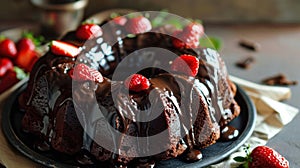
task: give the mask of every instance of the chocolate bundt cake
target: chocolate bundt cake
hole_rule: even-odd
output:
[[[72,156],[81,164],[95,164],[99,162],[115,166],[140,165],[151,165],[158,161],[185,155],[187,160],[195,160],[200,159],[200,150],[213,144],[221,138],[221,130],[232,120],[239,115],[240,109],[234,98],[235,92],[235,85],[229,80],[225,65],[218,53],[210,48],[193,47],[188,41],[182,41],[170,35],[174,33],[182,35],[175,27],[168,25],[150,29],[146,28],[144,32],[139,32],[140,29],[134,29],[136,35],[128,37],[128,32],[133,29],[127,25],[123,26],[118,22],[108,22],[101,30],[102,32],[86,41],[78,37],[78,30],[67,34],[59,41],[81,48],[79,55],[73,56],[57,53],[53,49],[40,58],[34,66],[26,90],[19,98],[20,106],[25,112],[22,122],[22,130],[34,136],[35,146],[38,150],[47,151],[52,150]],[[185,67],[181,64],[174,65],[178,56],[187,57],[186,63],[191,69]],[[134,73],[142,81],[146,81],[143,86],[129,79]],[[79,77],[75,76],[77,67],[86,68],[79,72]],[[190,157],[189,152],[195,152],[199,154],[194,158]],[[83,72],[91,72],[91,74],[83,74]],[[192,34],[184,35],[190,38]]]

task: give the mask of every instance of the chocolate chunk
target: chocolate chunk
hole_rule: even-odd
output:
[[[245,69],[249,69],[254,62],[255,62],[255,58],[252,56],[250,56],[236,63],[237,66]]]
[[[283,74],[279,74],[271,77],[265,78],[267,79],[262,80],[262,84],[263,83],[267,85],[286,85],[284,86],[291,85],[296,85],[299,83],[296,81],[292,81],[287,79],[287,77]]]
[[[226,127],[222,128],[221,133],[221,140],[226,141],[232,140],[237,137],[238,137],[239,133],[239,132],[235,127],[231,126],[224,126]]]
[[[196,149],[191,149],[186,153],[185,158],[185,160],[188,161],[193,162],[201,160],[203,156],[202,155],[201,151]]]
[[[239,45],[247,49],[254,51],[258,51],[260,49],[261,45],[258,43],[257,42],[246,39],[242,39],[239,41]]]

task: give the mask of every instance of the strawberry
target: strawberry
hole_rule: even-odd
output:
[[[184,54],[176,58],[173,62],[171,66],[171,68],[173,71],[177,71],[185,73],[187,75],[193,76],[193,77],[197,75],[199,67],[199,60],[195,56],[186,54]]]
[[[11,40],[7,38],[6,38],[0,42],[0,56],[12,58],[15,58],[17,53],[17,51],[15,43]]]
[[[124,84],[126,88],[127,88],[131,91],[138,92],[149,89],[150,85],[150,83],[148,79],[142,75],[138,74],[134,74],[130,76],[125,80]]]
[[[15,71],[11,70],[9,70],[0,80],[0,94],[7,90],[9,88],[14,85],[18,82],[19,82],[19,78],[18,80],[17,75]]]
[[[50,48],[51,46],[51,52],[56,55],[60,55],[70,57],[76,57],[80,52],[79,48],[73,45],[62,41],[54,40],[51,43]]]
[[[173,34],[173,36],[177,38],[174,38],[173,38],[172,42],[175,48],[195,48],[199,46],[199,39],[204,33],[204,29],[202,25],[198,23],[194,22],[193,22],[184,27],[185,28],[181,31],[175,31]]]
[[[257,147],[253,149],[251,153],[249,153],[249,149],[250,147],[249,146],[244,149],[247,155],[246,157],[241,157],[239,156],[234,158],[234,160],[240,162],[244,162],[244,164],[240,165],[240,167],[259,168],[289,168],[289,162],[275,150],[267,146],[257,146]]]
[[[30,72],[34,64],[38,59],[39,58],[38,53],[34,50],[29,50],[23,49],[25,50],[20,50],[17,55],[17,57],[15,61],[16,65],[28,72]]]
[[[18,51],[23,50],[33,50],[31,51],[35,50],[35,45],[33,41],[32,40],[32,39],[24,37],[25,38],[22,38],[18,41],[16,45],[17,47],[17,49]]]
[[[173,37],[177,37],[172,39],[172,45],[173,43],[174,47],[179,48],[187,48],[187,49],[191,48],[195,48],[199,46],[199,40],[200,36],[198,35],[194,35],[196,36],[187,33],[183,31],[177,31],[173,33]],[[189,35],[186,35],[187,34]]]
[[[204,33],[204,29],[202,25],[203,24],[195,23],[197,22],[193,22],[189,24],[183,29],[183,33],[187,36],[196,36],[200,38]]]
[[[8,71],[13,69],[13,64],[11,60],[7,58],[0,58],[0,77],[3,77],[6,73]]]
[[[123,16],[118,16],[114,18],[113,17],[113,22],[118,25],[123,26],[126,24],[127,20],[127,18]]]
[[[104,79],[100,72],[94,69],[89,67],[86,65],[82,63],[76,65],[74,69],[71,69],[68,73],[72,79],[80,81],[84,81],[88,80],[98,82],[100,83],[103,82]]]
[[[250,156],[252,159],[253,160],[249,163],[249,167],[252,168],[264,167],[281,168],[288,168],[289,166],[289,162],[275,150],[269,147],[265,146],[258,146],[251,152]]]
[[[101,36],[103,33],[101,27],[99,25],[91,23],[85,23],[81,25],[77,28],[76,33],[76,37],[79,39],[83,40],[87,40],[97,37]]]
[[[174,32],[173,35],[174,39],[173,37],[172,42],[174,46],[174,47],[179,48],[185,48],[185,43],[178,38],[181,38],[181,34],[180,36],[181,31],[178,31],[178,30]]]
[[[138,17],[131,18],[126,22],[125,27],[128,32],[132,34],[137,34],[147,32],[151,30],[152,28],[151,22],[146,17],[142,16],[138,16]]]

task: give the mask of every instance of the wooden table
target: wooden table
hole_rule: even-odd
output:
[[[285,73],[290,80],[298,80],[300,83],[300,68],[299,70],[300,62],[300,25],[284,25],[262,24],[249,24],[245,25],[229,24],[207,24],[205,28],[208,35],[217,36],[223,40],[223,47],[220,52],[227,65],[229,73],[235,76],[246,79],[251,81],[260,83],[263,78],[281,73]],[[300,167],[300,115],[298,115],[290,124],[283,128],[283,130],[268,142],[268,145],[276,149],[290,161],[290,167]],[[246,50],[238,46],[238,41],[242,38],[247,38],[259,42],[262,46],[260,51],[254,52]],[[300,89],[299,84],[295,86],[289,86],[292,90],[292,99],[285,101],[285,102],[298,108],[300,108]],[[254,56],[256,60],[255,64],[250,69],[246,70],[236,67],[235,63],[250,55]],[[22,22],[17,22],[6,23],[0,22],[0,31],[9,28],[26,24]]]
[[[300,24],[296,25],[252,24],[242,25],[225,24],[227,25],[206,25],[206,34],[219,37],[223,40],[223,47],[220,52],[226,63],[229,73],[232,75],[255,82],[260,83],[263,78],[275,75],[279,73],[283,73],[290,79],[300,81]],[[297,115],[292,122],[283,128],[282,131],[270,140],[267,145],[276,149],[290,161],[290,168],[300,167],[300,115]],[[241,38],[249,39],[261,43],[261,48],[258,52],[248,51],[238,45],[238,43]],[[295,86],[290,86],[292,93],[292,98],[284,102],[300,109],[300,88],[299,84]],[[240,68],[235,65],[236,62],[250,55],[255,57],[256,61],[250,69],[246,70]]]

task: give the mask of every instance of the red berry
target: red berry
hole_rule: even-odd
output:
[[[10,70],[13,70],[13,64],[11,60],[7,58],[0,58],[0,77],[3,77],[6,73],[7,72]]]
[[[74,80],[83,81],[89,80],[92,81],[99,82],[99,83],[103,82],[104,79],[100,72],[82,63],[81,63],[77,65],[76,65],[74,69],[71,69],[68,73],[72,79],[73,78]]]
[[[182,72],[186,74],[186,75],[195,76],[197,75],[199,67],[199,60],[195,56],[191,55],[184,54],[176,58],[173,62],[171,66],[171,69],[174,71]]]
[[[88,24],[83,24],[78,27],[76,31],[76,36],[77,38],[82,40],[86,40],[101,36],[103,34],[102,30],[100,26],[96,24],[86,23]]]
[[[20,50],[17,55],[17,57],[15,61],[16,65],[28,72],[30,72],[33,66],[38,59],[39,58],[38,53],[34,50]]]
[[[249,168],[263,168],[261,167],[268,168],[288,168],[289,166],[289,162],[275,150],[269,147],[265,146],[258,146],[251,152],[250,156],[252,159],[253,160],[248,163],[249,164]]]
[[[18,51],[23,50],[35,50],[35,45],[31,39],[29,38],[23,38],[19,40],[16,45],[17,47],[17,49]]]
[[[126,30],[130,33],[133,34],[137,34],[147,32],[151,30],[152,28],[151,22],[147,18],[142,16],[137,16],[139,17],[132,18],[128,20],[125,26]]]
[[[199,39],[204,33],[204,29],[202,25],[203,24],[201,24],[194,22],[189,24],[183,29],[183,33],[187,36],[191,35],[192,36],[197,36]]]
[[[185,41],[184,43],[181,39],[181,34],[180,36],[181,31],[175,31],[173,34],[174,39],[173,37],[172,41],[172,45],[173,43],[174,47],[179,48],[182,49],[180,48],[185,48]]]
[[[187,34],[182,31],[175,31],[173,34],[174,39],[173,37],[172,42],[172,43],[174,47],[179,48],[195,48],[199,46],[199,40],[200,36],[196,35],[196,36],[189,34]]]
[[[134,74],[130,76],[125,80],[125,82],[124,83],[127,88],[131,91],[138,92],[149,89],[150,85],[150,83],[148,79],[142,75],[138,74]]]
[[[127,20],[127,18],[123,16],[118,16],[114,18],[113,17],[113,22],[118,25],[123,26],[126,24]]]
[[[0,56],[8,57],[11,58],[15,58],[17,53],[17,51],[15,43],[11,40],[7,38],[3,40],[0,43]]]
[[[204,33],[204,29],[202,25],[197,23],[189,23],[182,31],[178,31],[174,32],[173,36],[177,38],[173,38],[172,42],[175,48],[195,48],[199,46],[199,39]]]
[[[70,57],[76,57],[80,52],[79,48],[73,45],[66,42],[55,40],[53,40],[51,44],[51,52],[56,55],[60,55]]]
[[[11,70],[9,70],[0,80],[0,94],[7,90],[8,89],[12,86],[15,85],[18,81],[19,83],[19,78],[18,80],[17,75],[15,71]]]

